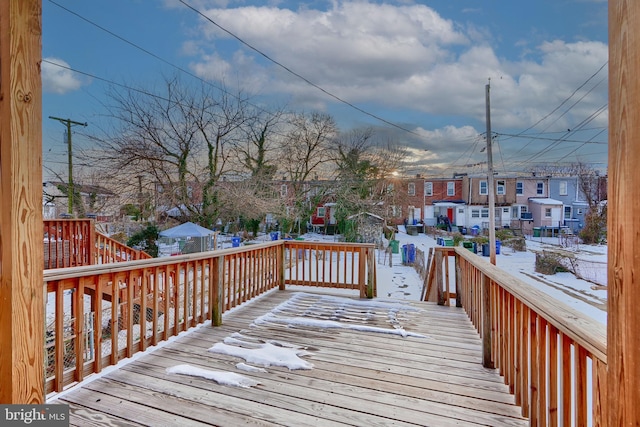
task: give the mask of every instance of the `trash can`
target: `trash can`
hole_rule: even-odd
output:
[[[540,227],[534,227],[533,230],[533,237],[540,237]]]
[[[238,247],[240,246],[241,238],[239,237],[231,237],[232,247]]]
[[[463,241],[462,244],[462,246],[470,251],[474,252],[474,247],[473,242],[467,241]]]
[[[477,236],[479,233],[479,229],[480,227],[476,225],[475,224],[472,228],[471,226],[471,235],[473,236]]]
[[[500,240],[496,240],[496,254],[500,254],[501,246],[501,242]]]
[[[482,244],[482,255],[485,256],[490,256],[490,246],[487,242],[486,244]]]
[[[411,264],[415,263],[416,253],[416,249],[414,244],[408,244],[407,247],[407,264]]]
[[[271,232],[270,235],[272,241],[274,241],[278,240],[279,236],[279,232],[275,231],[277,232]]]
[[[392,249],[392,253],[396,253],[395,254],[399,253],[399,241],[395,240],[391,240],[389,244]]]
[[[407,262],[407,245],[402,245],[401,252],[402,260],[402,264],[406,264]]]

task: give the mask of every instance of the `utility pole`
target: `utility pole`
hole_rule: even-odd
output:
[[[494,175],[492,157],[492,137],[491,124],[490,101],[490,78],[489,82],[486,86],[486,129],[487,153],[488,159],[487,163],[488,171],[488,195],[489,217],[489,234],[490,260],[491,264],[496,265],[496,249],[495,226],[495,200]]]
[[[64,119],[56,117],[49,116],[50,119],[56,120],[66,125],[66,131],[68,151],[68,190],[67,188],[68,196],[68,213],[73,215],[74,192],[75,192],[73,180],[72,143],[71,129],[72,125],[78,125],[86,127],[89,124],[75,121],[68,119]]]

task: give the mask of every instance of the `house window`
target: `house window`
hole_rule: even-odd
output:
[[[544,195],[544,182],[537,182],[537,187],[536,194],[539,195]]]
[[[567,219],[571,219],[571,206],[564,206],[564,218]]]
[[[401,216],[401,210],[399,207],[392,205],[390,206],[389,207],[389,216],[392,217],[396,218]]]
[[[508,214],[510,210],[508,207],[504,207],[506,208],[503,208],[503,212],[504,214]]]
[[[433,196],[433,183],[431,182],[425,182],[424,186],[425,196]]]
[[[551,218],[552,216],[552,209],[550,208],[545,208],[545,218]]]
[[[287,195],[287,185],[282,183],[280,191],[281,197],[286,197]]]
[[[488,185],[487,181],[480,181],[480,185],[479,192],[480,195],[488,195]]]
[[[408,184],[408,195],[411,196],[415,196],[415,183],[411,182],[409,183]]]
[[[560,181],[559,184],[559,195],[562,196],[567,196],[568,194],[568,185],[567,181]]]
[[[458,214],[464,214],[464,209],[460,208],[459,210],[458,208]]]
[[[325,207],[318,207],[317,210],[317,217],[322,218],[326,217],[325,216]]]
[[[455,194],[455,183],[453,182],[447,182],[447,196],[454,196]]]
[[[480,216],[480,210],[478,209],[473,209],[471,212],[471,217],[474,218],[479,218]]]
[[[506,194],[506,188],[505,181],[503,180],[498,180],[497,183],[496,194],[498,195],[502,195]]]
[[[481,217],[484,218],[489,218],[489,209],[487,208],[483,208],[481,211]]]
[[[516,195],[523,195],[524,193],[524,183],[522,182],[516,182]]]

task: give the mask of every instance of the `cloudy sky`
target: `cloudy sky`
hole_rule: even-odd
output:
[[[490,82],[494,167],[499,173],[524,170],[542,162],[566,163],[581,162],[607,167],[607,0],[540,0],[523,2],[510,0],[348,1],[161,0],[43,0],[43,103],[45,164],[61,171],[67,163],[64,127],[49,115],[91,124],[99,121],[110,82],[138,87],[160,85],[164,76],[181,74],[184,81],[197,81],[195,76],[231,87],[239,86],[263,105],[285,105],[297,111],[321,111],[333,114],[342,130],[370,126],[376,128],[378,134],[409,149],[411,172],[449,175],[453,172],[481,172],[487,159],[483,134],[486,130],[485,87]],[[90,143],[79,134],[74,136],[74,144],[82,148]]]

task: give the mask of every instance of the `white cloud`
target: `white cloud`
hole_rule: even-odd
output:
[[[484,121],[484,87],[490,77],[496,84],[496,101],[505,101],[502,107],[496,102],[496,108],[505,113],[502,125],[525,127],[580,84],[591,70],[595,70],[607,60],[607,45],[597,42],[575,42],[551,41],[541,45],[534,51],[528,50],[529,55],[536,55],[537,60],[525,59],[515,62],[497,56],[493,48],[484,42],[492,37],[474,27],[461,25],[443,18],[432,9],[423,5],[398,6],[363,2],[337,2],[327,11],[304,9],[296,11],[271,7],[244,7],[229,9],[213,9],[206,12],[214,21],[270,57],[333,94],[355,103],[373,102],[399,108],[408,106],[431,114],[469,116]],[[222,48],[229,42],[229,35],[205,20],[200,28],[207,42],[199,45],[204,50],[218,49],[217,53],[204,56],[193,67],[199,75],[250,78],[244,88],[264,92],[283,93],[311,104],[311,98],[318,99],[319,91],[257,55],[251,60],[252,51],[243,46],[232,56],[222,57]],[[598,93],[600,98],[607,95],[604,86]],[[524,101],[528,108],[513,108]],[[326,103],[330,98],[321,97]]]
[[[67,69],[70,68],[69,64],[63,60],[58,58],[42,58],[46,61],[43,61],[41,66],[43,91],[52,93],[63,94],[79,89],[84,84],[71,70]]]

